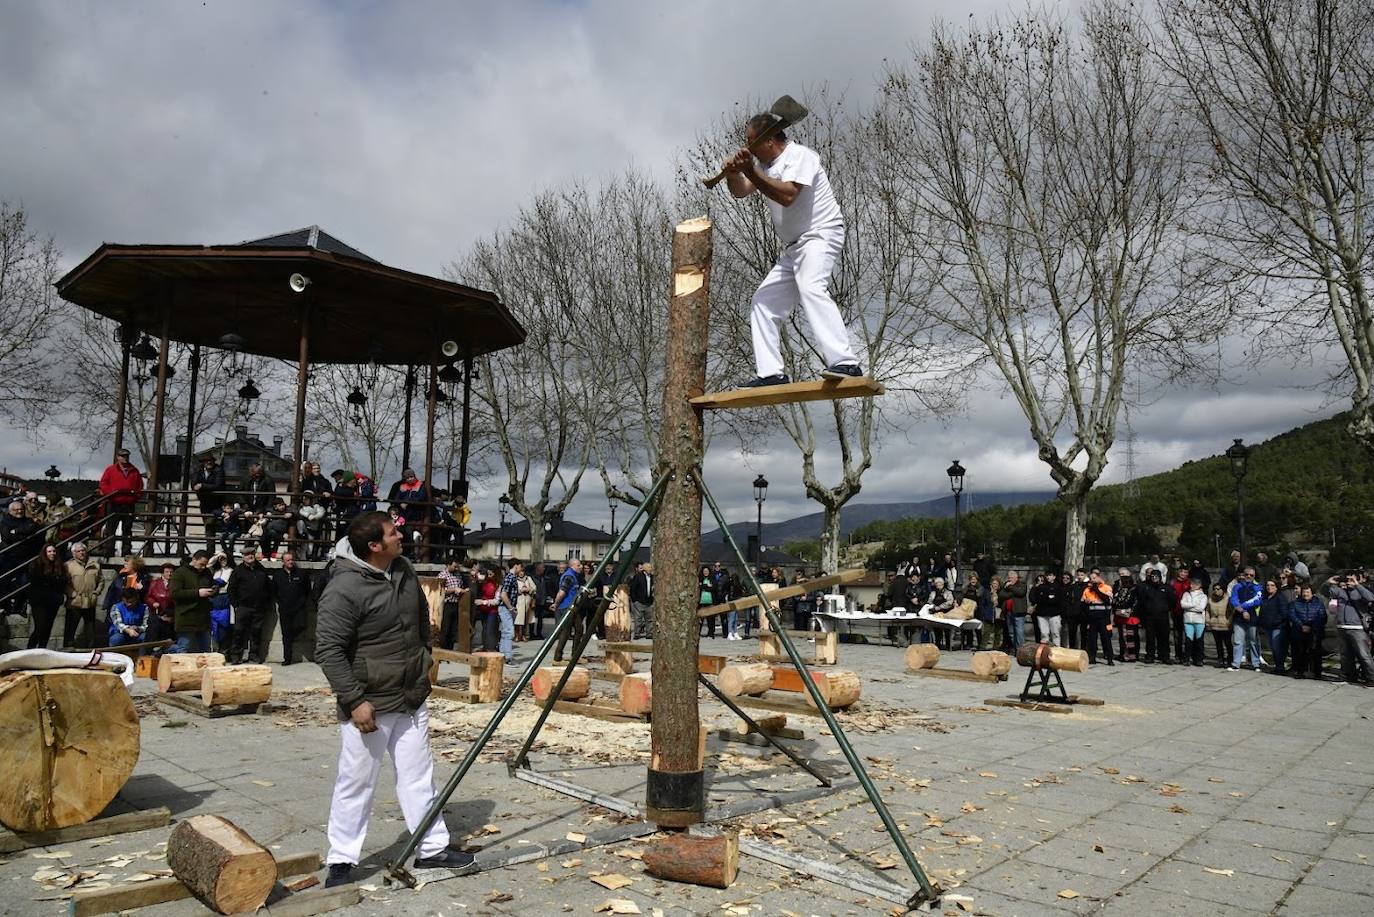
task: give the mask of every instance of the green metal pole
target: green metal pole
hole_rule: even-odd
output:
[[[414,878],[403,866],[466,775],[495,731],[518,699],[539,666],[552,650],[561,631],[571,625],[572,617],[570,613],[555,626],[534,659],[521,674],[515,685],[498,708],[463,760],[434,800],[402,849],[387,868],[389,873],[409,886],[415,886]],[[613,542],[607,556],[612,557],[617,553],[631,530],[632,525],[645,515],[649,505],[662,490],[666,482],[666,477],[656,482],[647,500],[639,506],[621,534]],[[604,558],[595,571],[599,574],[606,562]]]
[[[732,550],[745,570],[751,589],[759,599],[770,623],[793,664],[802,677],[802,682],[825,721],[899,852],[921,889],[920,900],[934,901],[942,891],[930,881],[888,810],[859,757],[848,740],[826,701],[815,684],[807,667],[773,608],[772,603],[757,581],[752,570],[740,551],[727,522],[706,485],[694,469],[693,474],[704,498]]]

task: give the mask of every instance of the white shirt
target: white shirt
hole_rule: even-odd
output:
[[[816,152],[794,141],[788,141],[782,152],[764,171],[769,177],[779,181],[796,183],[802,186],[792,205],[785,207],[765,196],[765,201],[770,211],[775,231],[784,244],[791,245],[807,233],[823,230],[844,231],[844,225],[842,213],[833,193],[826,173]]]

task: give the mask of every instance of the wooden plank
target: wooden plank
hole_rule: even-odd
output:
[[[259,912],[270,917],[308,917],[361,903],[361,890],[355,882],[330,888],[313,888],[307,891],[291,894],[273,903],[269,902],[265,909]]]
[[[432,658],[437,662],[448,662],[478,667],[486,666],[487,659],[477,654],[460,652],[436,648],[431,651]]]
[[[759,660],[774,663],[790,663],[790,657],[784,654],[765,654],[761,653],[756,655]],[[807,666],[818,666],[831,665],[832,663],[817,660],[814,656],[808,657],[803,655],[802,660]]]
[[[166,806],[95,819],[86,823],[53,830],[33,832],[16,832],[0,829],[0,853],[8,853],[35,847],[65,844],[76,841],[144,830],[166,826],[170,821],[170,811]]]
[[[191,893],[177,878],[162,878],[142,883],[75,893],[69,902],[68,917],[87,917],[191,898]],[[321,867],[321,857],[318,851],[277,858],[278,879],[318,871]]]
[[[799,700],[789,700],[785,701],[767,697],[752,697],[746,695],[730,699],[740,707],[760,709],[816,717],[821,717],[819,710],[812,708],[803,701]]]
[[[754,388],[743,388],[705,394],[691,398],[690,403],[699,410],[740,409],[789,403],[876,396],[885,393],[884,386],[869,377],[854,377],[841,380],[823,379]]]
[[[996,683],[1007,679],[1003,676],[978,674],[971,671],[958,669],[943,669],[938,667],[931,669],[907,669],[905,673],[912,675],[989,683]]]
[[[195,692],[157,692],[154,696],[158,702],[206,718],[219,718],[229,716],[247,714],[257,714],[262,704],[252,704],[208,707],[200,699],[198,690]]]
[[[617,707],[612,707],[593,704],[562,701],[556,701],[552,711],[585,716],[609,721],[622,722],[649,722],[649,716],[631,714]]]
[[[722,741],[761,747],[774,747],[764,736],[752,733],[745,735],[741,735],[731,730],[722,729],[712,733],[716,738]],[[804,737],[802,730],[789,729],[782,732],[774,733],[773,738],[788,738],[799,739]],[[797,735],[790,735],[784,733],[794,733]]]
[[[436,697],[461,703],[476,703],[476,693],[467,688],[457,688],[445,685],[432,685],[431,690],[431,695]]]
[[[640,642],[608,641],[602,641],[599,645],[603,651],[611,651],[650,654],[653,652],[653,644]]]
[[[729,657],[716,655],[703,655],[699,654],[697,658],[697,670],[699,674],[703,674],[718,675],[723,668],[730,662]]]
[[[1024,702],[1003,698],[992,698],[982,701],[986,705],[1009,707],[1039,712],[1066,713],[1073,713],[1072,706],[1064,704],[1052,704],[1036,702]]]
[[[618,685],[625,676],[624,673],[605,672],[597,670],[592,670],[590,674],[592,679],[600,681],[610,682]]]
[[[771,604],[783,599],[792,598],[812,592],[856,581],[864,577],[868,571],[861,569],[849,569],[838,573],[805,581],[804,583],[783,588],[767,593]],[[698,611],[698,618],[704,618],[732,611],[738,611],[759,606],[760,602],[758,596],[751,595],[725,603],[706,607]]]

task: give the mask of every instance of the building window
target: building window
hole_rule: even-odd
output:
[[[567,554],[566,559],[569,560],[575,559],[582,560],[582,551],[580,547],[569,547],[567,550]]]

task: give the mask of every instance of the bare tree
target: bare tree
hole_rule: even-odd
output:
[[[53,392],[50,354],[54,342],[60,338],[54,326],[59,313],[54,288],[60,255],[52,238],[42,239],[30,228],[26,211],[0,199],[0,413],[14,424],[25,424],[33,430],[47,413]]]
[[[841,510],[861,491],[863,474],[872,466],[878,434],[886,426],[901,424],[945,399],[947,377],[958,356],[923,346],[931,327],[926,315],[932,275],[913,254],[894,212],[883,204],[882,189],[896,180],[891,157],[874,156],[875,124],[869,112],[851,111],[844,101],[821,89],[808,99],[812,112],[802,128],[789,131],[791,138],[817,149],[845,215],[847,238],[832,279],[832,295],[841,309],[866,372],[886,385],[890,394],[881,398],[787,404],[764,412],[786,431],[800,452],[802,477],[807,496],[823,507],[821,567],[829,572],[838,568]],[[773,265],[780,247],[763,201],[756,195],[740,201],[706,200],[697,205],[710,208],[717,242],[711,284],[721,333],[714,345],[736,378],[753,374],[748,312],[754,288]],[[690,203],[702,197],[696,175],[712,173],[726,153],[740,146],[744,126],[727,116],[687,154],[681,174],[683,198]],[[784,359],[792,378],[814,378],[824,363],[803,332],[799,309],[795,311],[784,339]],[[833,435],[840,464],[835,484],[823,482],[816,455],[829,451]]]
[[[1370,30],[1371,8],[1367,0],[1162,0],[1163,57],[1204,136],[1198,147],[1207,206],[1207,245],[1200,250],[1212,259],[1217,278],[1248,307],[1248,318],[1322,332],[1342,350],[1345,365],[1335,374],[1351,391],[1350,433],[1374,453],[1374,320],[1369,293],[1374,212],[1368,198],[1374,186],[1374,41]]]
[[[961,34],[942,27],[910,65],[892,70],[884,86],[882,153],[899,158],[906,173],[888,203],[910,227],[909,243],[940,279],[931,314],[950,332],[950,346],[964,350],[1009,388],[1027,419],[1031,436],[1066,508],[1065,564],[1076,566],[1083,560],[1088,494],[1105,469],[1130,374],[1172,378],[1205,370],[1201,347],[1216,331],[1205,304],[1188,295],[1181,271],[1189,240],[1180,223],[1187,205],[1183,143],[1150,50],[1147,28],[1127,9],[1110,2],[1089,7],[1074,31],[1036,16]]]
[[[398,462],[405,407],[404,369],[380,366],[362,371],[358,365],[324,365],[315,367],[308,398],[307,428],[350,469],[364,470],[383,494],[386,479],[394,473]],[[367,399],[356,407],[347,400],[355,388]],[[369,378],[375,374],[375,383]]]

